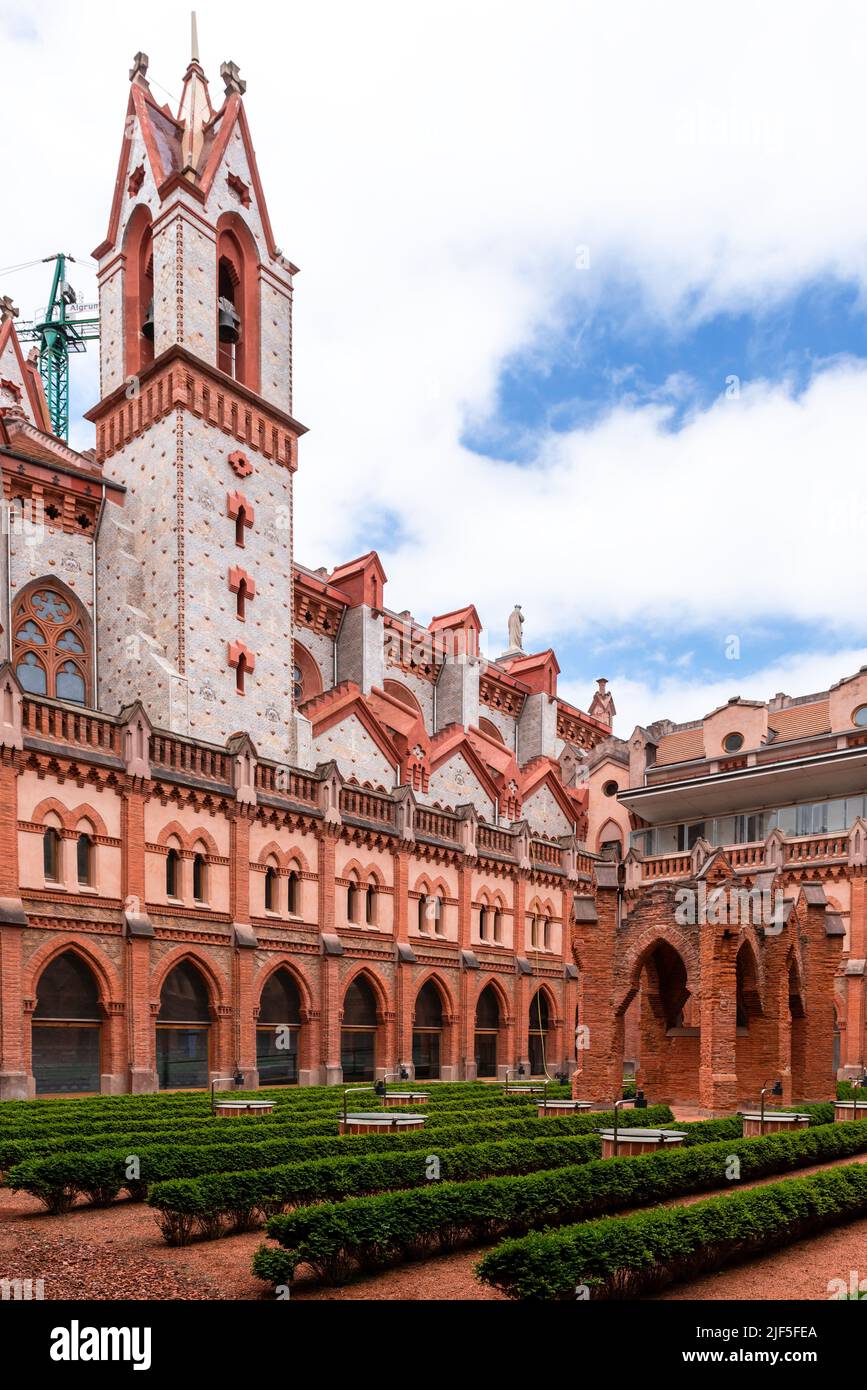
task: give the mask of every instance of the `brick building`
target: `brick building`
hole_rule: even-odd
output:
[[[595,1061],[589,1058],[578,1085],[585,1090],[596,1067],[611,1067],[602,1087],[610,1089],[624,1056],[637,1059],[648,1091],[717,1109],[755,1098],[766,1081],[780,1078],[785,1096],[804,1099],[827,1094],[833,1075],[861,1076],[867,1059],[865,1013],[867,802],[867,666],[823,692],[794,697],[779,693],[766,703],[733,698],[701,719],[680,725],[664,720],[636,729],[628,740],[603,739],[587,758],[591,777],[608,779],[604,789],[630,816],[629,846],[618,877],[609,949],[600,946],[598,929],[576,925],[576,960],[602,952],[601,977],[596,982],[608,1019]],[[601,806],[591,787],[590,807]]]
[[[194,55],[176,112],[154,98],[142,54],[136,55],[107,235],[95,253],[99,263],[101,380],[95,450],[81,455],[53,436],[37,369],[23,354],[8,310],[0,327],[0,447],[5,503],[0,572],[0,1098],[67,1091],[144,1092],[240,1075],[245,1084],[338,1082],[405,1070],[421,1079],[574,1071],[577,1094],[607,1100],[619,1092],[624,1060],[635,1061],[648,1094],[726,1109],[778,1074],[788,1097],[827,1095],[837,1065],[851,1075],[865,1060],[867,672],[817,697],[731,703],[693,725],[654,724],[623,741],[613,734],[614,703],[603,679],[584,713],[558,696],[555,652],[526,653],[520,634],[497,660],[480,654],[481,619],[473,604],[423,623],[386,602],[387,576],[375,551],[328,570],[307,568],[293,556],[293,483],[304,428],[292,412],[292,301],[296,268],[276,246],[246,119],[239,69],[226,63],[218,106]],[[726,907],[745,889],[760,911],[734,921]]]
[[[574,895],[593,891],[584,758],[611,733],[612,698],[601,681],[586,714],[558,697],[556,655],[515,648],[494,662],[480,656],[481,621],[473,605],[423,624],[386,604],[386,575],[375,552],[324,572],[294,562],[292,485],[303,427],[292,414],[292,308],[295,268],[276,246],[249,133],[237,67],[226,63],[219,107],[194,55],[176,112],[156,101],[141,53],[135,61],[107,235],[99,247],[101,386],[94,451],[82,456],[53,436],[36,365],[23,356],[10,311],[0,327],[0,447],[5,493],[0,691],[0,1096],[203,1085],[212,1077],[307,1083],[368,1078],[403,1067],[418,1076],[453,1078],[571,1068],[579,986],[569,938]]]

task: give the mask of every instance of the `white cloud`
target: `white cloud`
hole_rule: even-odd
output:
[[[722,401],[671,434],[665,404],[619,410],[589,429],[539,438],[535,466],[521,468],[478,458],[459,445],[466,422],[486,415],[505,355],[556,334],[576,293],[604,311],[606,282],[635,282],[644,300],[670,324],[723,307],[760,307],[818,275],[838,272],[867,286],[867,221],[861,183],[867,92],[863,79],[867,10],[853,2],[817,10],[812,0],[793,0],[784,11],[735,0],[718,12],[696,4],[551,0],[530,10],[518,0],[379,0],[375,6],[297,0],[294,5],[198,3],[203,62],[219,94],[219,62],[232,56],[249,82],[247,106],[277,240],[302,268],[296,292],[296,413],[308,425],[297,488],[297,554],[307,564],[335,563],[357,548],[357,518],[390,508],[410,540],[385,553],[391,603],[427,615],[473,599],[497,637],[516,598],[524,602],[530,644],[582,631],[587,620],[674,627],[700,620],[728,632],[768,611],[832,627],[862,620],[864,567],[861,442],[867,425],[867,375],[858,364],[831,364],[800,401],[762,383],[746,383],[739,401]],[[142,10],[105,3],[42,4],[39,43],[6,41],[4,99],[20,120],[15,140],[4,142],[4,189],[15,194],[15,217],[4,219],[4,264],[65,248],[80,255],[105,234],[125,107],[129,59],[139,47],[151,54],[150,77],[177,96],[187,56],[186,14],[164,0]],[[45,298],[42,267],[37,276],[1,283],[27,308]],[[63,91],[62,130],[43,92]],[[591,268],[575,270],[576,247],[587,244]],[[0,16],[9,22],[23,11],[0,0]],[[83,368],[96,392],[94,353]]]
[[[668,718],[676,722],[687,722],[701,718],[734,696],[765,701],[780,692],[795,696],[824,691],[843,677],[855,673],[865,662],[865,650],[849,647],[823,652],[795,652],[749,674],[739,674],[738,662],[733,662],[731,675],[725,679],[711,680],[690,679],[679,672],[664,675],[657,681],[637,681],[630,676],[628,662],[611,673],[610,682],[616,705],[615,733],[626,739],[637,724],[647,725],[658,719]],[[566,699],[579,704],[587,697],[585,687],[577,682],[560,682],[560,692]]]

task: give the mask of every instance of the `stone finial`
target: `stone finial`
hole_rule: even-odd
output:
[[[231,736],[226,745],[227,749],[232,758],[232,782],[237,802],[242,805],[256,806],[257,802],[256,782],[257,754],[254,745],[248,734],[238,734]]]
[[[404,784],[395,791],[396,815],[396,826],[400,840],[407,844],[415,842],[415,799],[411,788]]]
[[[220,74],[225,86],[225,93],[227,97],[235,92],[242,96],[245,92],[247,85],[245,80],[241,79],[238,65],[231,61],[227,61],[221,65]]]
[[[336,827],[342,824],[340,805],[340,793],[344,780],[335,761],[331,760],[327,763],[317,765],[314,773],[319,783],[319,807],[322,812],[323,822],[327,825]]]
[[[129,78],[131,82],[138,77],[146,80],[149,63],[148,55],[140,51],[135,56],[133,60],[133,65],[129,73]]]
[[[460,842],[463,853],[469,858],[474,860],[477,856],[477,834],[479,819],[475,806],[471,803],[466,803],[455,808],[456,815],[459,821],[459,830]]]
[[[521,871],[528,872],[532,869],[531,850],[531,835],[528,823],[524,820],[513,822],[510,828],[513,836],[513,854]]]
[[[9,319],[13,319],[19,317],[19,310],[9,295],[4,295],[0,300],[0,322],[4,322]]]
[[[140,702],[136,701],[133,705],[123,708],[120,713],[122,754],[127,774],[131,777],[139,779],[147,779],[151,776],[150,757],[150,739],[152,727],[149,717]]]

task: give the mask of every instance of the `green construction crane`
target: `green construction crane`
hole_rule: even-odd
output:
[[[65,441],[69,437],[69,354],[86,352],[86,342],[99,337],[99,317],[69,319],[68,314],[77,302],[76,292],[66,280],[66,264],[75,262],[71,255],[58,253],[43,259],[45,263],[54,262],[55,268],[49,301],[43,319],[21,325],[18,334],[20,340],[37,342],[39,346],[39,367],[54,433]]]

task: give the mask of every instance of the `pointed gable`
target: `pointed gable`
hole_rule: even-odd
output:
[[[346,681],[305,703],[302,711],[312,726],[312,740],[315,762],[335,761],[345,778],[387,789],[393,788],[400,765],[400,757],[389,735],[363,697],[359,687],[355,683]]]
[[[454,806],[473,801],[486,820],[493,820],[499,797],[499,789],[489,770],[477,752],[466,730],[460,724],[451,724],[439,732],[431,741],[429,799],[442,805]]]
[[[38,429],[48,434],[52,433],[50,417],[37,364],[33,357],[25,358],[11,314],[0,323],[0,415],[22,415]]]
[[[582,793],[577,800],[570,796],[560,780],[558,762],[545,756],[534,759],[522,769],[521,793],[523,818],[539,833],[554,837],[574,833],[580,818],[579,806],[583,804]]]
[[[340,590],[352,608],[362,605],[377,608],[382,606],[384,589],[387,579],[383,566],[376,551],[371,551],[365,555],[337,567],[329,577],[330,583]]]

